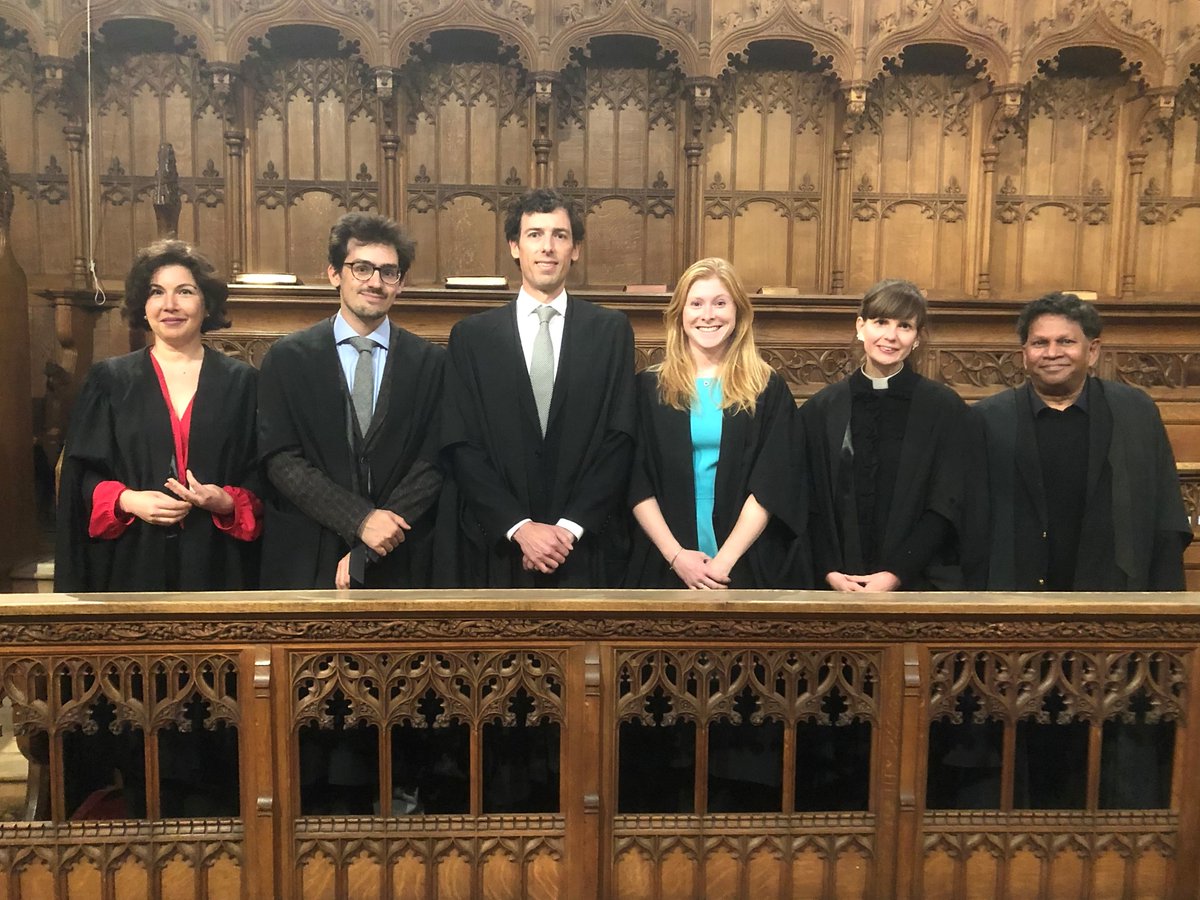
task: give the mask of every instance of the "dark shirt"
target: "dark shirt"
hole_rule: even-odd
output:
[[[853,475],[864,571],[860,575],[890,570],[905,585],[924,569],[950,535],[952,527],[945,517],[926,509],[896,550],[894,559],[883,558],[883,546],[900,467],[913,393],[920,376],[907,366],[888,380],[887,388],[877,389],[860,368],[850,376],[851,400],[851,436],[854,454]]]
[[[1083,518],[1087,503],[1087,481],[1089,461],[1089,419],[1086,383],[1084,390],[1074,404],[1061,410],[1048,406],[1034,391],[1030,394],[1047,516],[1047,567],[1044,586],[1049,590],[1073,590]]]

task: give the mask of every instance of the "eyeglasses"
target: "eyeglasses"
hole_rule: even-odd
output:
[[[388,264],[377,266],[366,260],[356,260],[358,261],[344,263],[343,267],[349,267],[355,279],[361,282],[369,281],[373,277],[374,273],[378,272],[383,283],[391,285],[400,283],[402,274],[398,265]]]

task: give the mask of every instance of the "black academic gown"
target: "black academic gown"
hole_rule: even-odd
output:
[[[63,458],[58,507],[55,589],[62,592],[91,591],[227,590],[256,587],[258,542],[237,541],[216,527],[209,512],[195,508],[177,530],[154,526],[137,519],[115,540],[92,539],[88,536],[92,491],[101,480],[117,480],[133,490],[165,490],[164,482],[174,471],[175,448],[169,412],[147,349],[96,363],[89,372],[73,410]],[[193,401],[187,465],[202,483],[246,487],[259,493],[255,461],[256,370],[207,347]],[[167,584],[173,559],[178,558],[178,584]]]
[[[756,403],[754,414],[724,410],[715,486],[713,526],[718,545],[724,544],[750,494],[772,515],[768,527],[732,569],[730,588],[766,588],[807,587],[810,578],[801,542],[805,521],[802,474],[803,449],[794,442],[795,403],[783,379],[774,373]],[[639,435],[629,493],[630,507],[654,496],[672,534],[686,548],[695,549],[698,545],[690,414],[660,403],[657,372],[646,371],[637,375]],[[644,532],[637,527],[626,586],[632,588],[683,588],[682,583]]]
[[[625,502],[635,429],[633,332],[625,315],[569,297],[546,434],[543,438],[516,324],[515,302],[463,319],[451,331],[442,441],[444,459],[451,475],[442,494],[438,530],[438,583],[445,586],[490,587],[603,587],[619,585],[627,563],[629,534]],[[506,538],[507,530],[524,518],[553,525],[562,517],[580,525],[585,533],[556,572],[548,576],[522,570],[520,546]]]
[[[338,487],[372,501],[375,507],[384,509],[398,486],[418,459],[436,466],[437,420],[445,366],[445,350],[392,324],[387,360],[373,417],[365,438],[360,437],[334,339],[332,318],[278,340],[262,361],[259,406],[259,452],[263,461],[283,450],[298,451],[303,458]],[[261,585],[278,589],[333,588],[338,561],[353,548],[337,533],[309,517],[276,490],[267,493]],[[401,545],[366,568],[365,587],[413,588],[429,586],[435,504],[413,522]]]
[[[965,425],[968,408],[952,389],[918,375],[913,390],[897,474],[879,557],[892,559],[927,509],[945,518],[957,531],[961,528],[965,487]],[[799,409],[810,463],[810,530],[817,579],[823,588],[826,572],[857,570],[862,563],[855,553],[857,522],[855,498],[842,496],[838,486],[847,483],[842,470],[854,462],[848,450],[852,395],[849,378],[821,390]],[[957,541],[938,552],[915,580],[902,586],[905,590],[954,589],[962,587]]]
[[[1154,566],[1156,548],[1181,553],[1192,538],[1172,451],[1155,403],[1142,390],[1090,376],[1088,388],[1089,449],[1086,501],[1074,580],[1074,590],[1109,591],[1183,590],[1182,564],[1163,567]],[[986,463],[986,477],[977,477],[971,543],[977,547],[968,575],[972,587],[991,590],[1039,590],[1038,579],[1045,575],[1047,552],[1043,538],[1048,524],[1029,383],[979,401],[972,410],[978,444],[973,455]],[[1170,571],[1167,582],[1154,574]]]

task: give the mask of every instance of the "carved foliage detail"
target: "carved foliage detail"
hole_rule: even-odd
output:
[[[1113,356],[1114,368],[1112,375],[1116,380],[1143,388],[1158,388],[1181,389],[1200,386],[1200,353],[1115,352]]]
[[[1088,137],[1108,140],[1114,137],[1120,107],[1119,92],[1128,83],[1124,75],[1101,78],[1082,78],[1064,77],[1038,78],[1031,83],[1029,91],[1029,112],[1031,116],[1045,115],[1058,120],[1073,118],[1086,125]]]
[[[519,718],[512,701],[520,690],[527,698],[529,722],[563,722],[563,661],[558,651],[499,651],[413,651],[402,653],[331,652],[296,658],[292,680],[295,702],[294,725],[314,724],[324,728],[334,727],[333,707],[339,694],[346,704],[344,722],[348,726],[364,723],[384,726],[407,724],[416,727],[443,726],[456,721],[474,726],[494,722],[514,726]]]
[[[965,718],[959,703],[967,693],[979,701],[971,717],[978,724],[990,719],[1010,723],[1025,719],[1043,723],[1063,724],[1073,721],[1099,722],[1114,719],[1134,721],[1134,695],[1144,694],[1147,705],[1145,722],[1183,719],[1185,686],[1189,667],[1189,656],[1171,651],[1052,651],[955,650],[934,653],[931,660],[929,715],[932,722],[943,718],[959,724]],[[1053,696],[1057,698],[1052,714],[1046,702]]]
[[[669,725],[682,720],[703,723],[718,719],[759,724],[769,719],[791,727],[804,720],[821,719],[836,725],[877,719],[878,654],[847,651],[766,649],[762,650],[658,650],[622,652],[617,658],[617,720]],[[748,701],[753,710],[744,712]]]
[[[114,733],[127,725],[149,732],[173,725],[186,732],[192,727],[187,708],[198,701],[205,707],[204,726],[213,729],[220,723],[237,726],[240,716],[237,698],[237,666],[235,660],[224,655],[180,654],[163,656],[127,655],[112,657],[69,656],[40,660],[21,658],[6,660],[0,667],[0,690],[13,701],[15,726],[20,734],[42,731],[50,733],[77,727],[90,734],[99,728],[92,712],[97,702],[113,707],[111,727]]]
[[[910,119],[929,117],[941,119],[944,134],[966,135],[969,131],[972,102],[970,89],[976,82],[971,75],[940,75],[906,74],[902,72],[896,75],[878,78],[870,87],[864,115],[856,120],[855,130],[871,129],[876,135],[881,131],[883,119],[889,114],[899,113]]]

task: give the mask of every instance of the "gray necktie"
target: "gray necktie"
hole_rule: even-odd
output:
[[[373,351],[377,343],[369,337],[355,336],[347,339],[346,343],[350,344],[359,354],[354,373],[354,378],[351,390],[351,396],[361,434],[365,436],[369,428],[373,410],[374,378],[374,370]]]
[[[554,365],[553,348],[549,328],[550,320],[558,314],[557,310],[548,304],[543,304],[536,309],[539,320],[539,328],[534,340],[529,374],[538,414],[542,435],[546,432],[554,382]]]

